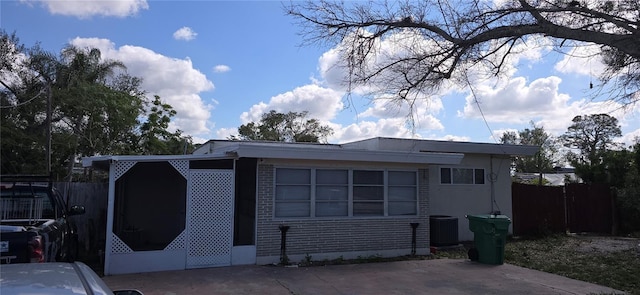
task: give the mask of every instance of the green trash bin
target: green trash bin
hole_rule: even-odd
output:
[[[471,260],[486,264],[490,264],[499,265],[504,263],[504,249],[509,226],[511,222],[510,218],[504,215],[466,215],[469,222],[469,228],[474,234],[474,246],[476,247],[469,250],[469,257]]]

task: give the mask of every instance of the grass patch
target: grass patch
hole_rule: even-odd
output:
[[[510,240],[505,247],[505,263],[556,274],[579,280],[606,286],[633,294],[640,294],[640,281],[637,276],[640,272],[640,255],[637,248],[619,250],[613,249],[599,249],[597,243],[587,238],[567,236],[553,236],[534,240]]]
[[[557,235],[538,238],[524,239],[509,239],[505,247],[504,262],[510,264],[551,273],[616,289],[632,294],[640,295],[640,250],[637,245],[640,241],[636,240],[626,242],[636,246],[632,248],[617,248],[610,245],[616,245],[617,237],[589,237]],[[439,250],[433,254],[433,258],[440,259],[468,259],[467,252],[472,245],[466,243],[464,247]]]

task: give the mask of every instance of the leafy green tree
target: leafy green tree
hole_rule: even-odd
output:
[[[14,34],[10,35],[0,30],[0,83],[3,87],[0,87],[0,159],[1,167],[0,174],[13,174],[22,173],[26,174],[45,173],[47,168],[46,145],[46,135],[48,131],[46,119],[46,100],[49,92],[38,72],[30,69],[27,65],[26,54],[27,50],[19,41],[18,37]],[[34,46],[29,52],[37,52],[41,51],[38,46]]]
[[[142,123],[140,130],[140,134],[139,145],[141,154],[181,154],[193,151],[193,145],[191,137],[187,136],[183,137],[181,131],[169,132],[168,129],[171,119],[177,112],[173,109],[171,105],[162,102],[159,96],[156,95],[148,113],[146,122]]]
[[[566,132],[561,137],[565,147],[577,149],[578,153],[572,151],[567,154],[567,159],[576,170],[576,174],[587,183],[596,182],[609,182],[610,178],[607,166],[612,161],[607,161],[607,158],[616,157],[610,151],[618,146],[614,139],[621,136],[621,131],[617,118],[604,114],[594,114],[574,117],[571,124]]]
[[[504,144],[515,144],[539,146],[540,150],[532,157],[517,156],[513,159],[516,172],[539,173],[552,172],[554,167],[556,164],[556,158],[558,151],[557,143],[554,137],[546,132],[542,126],[537,126],[531,121],[531,128],[526,128],[518,132],[518,133],[510,131],[504,133],[499,141]]]
[[[168,123],[175,112],[170,105],[162,103],[158,97],[146,108],[149,103],[144,92],[140,89],[141,79],[127,75],[121,62],[102,58],[100,50],[91,48],[83,49],[71,46],[65,47],[59,57],[43,50],[37,45],[31,48],[23,48],[15,34],[10,35],[0,30],[0,65],[0,107],[2,112],[0,130],[1,174],[43,174],[47,172],[47,136],[51,135],[51,169],[57,178],[71,177],[73,167],[77,162],[78,157],[111,154],[160,154],[189,152],[193,149],[190,136],[183,136],[180,130],[172,133],[167,131]],[[47,102],[52,103],[51,112],[47,111]],[[147,120],[142,123],[138,119],[146,116]]]
[[[548,46],[548,41],[556,52],[568,53],[577,46],[598,45],[607,68],[601,78],[604,85],[612,86],[611,99],[629,103],[640,100],[640,32],[638,28],[640,1],[548,1],[532,0],[498,1],[471,0],[449,1],[353,1],[308,0],[291,2],[285,11],[297,20],[306,44],[332,45],[339,55],[339,66],[346,68],[345,83],[350,89],[373,89],[376,97],[393,98],[399,102],[423,99],[425,94],[436,92],[448,82],[459,83],[464,87],[468,82],[464,73],[471,68],[485,67],[488,75],[497,75],[504,71],[510,57],[534,46]],[[386,50],[380,45],[382,41],[393,42],[393,50]],[[539,41],[543,36],[545,41],[543,45]]]
[[[616,173],[616,177],[620,177],[623,183],[621,186],[619,182],[615,182],[616,185],[615,190],[617,194],[617,205],[619,213],[620,227],[620,231],[624,233],[640,232],[640,138],[638,138],[628,153],[628,161],[622,161],[626,166],[626,172],[621,169],[617,171],[622,173]]]
[[[242,125],[238,128],[239,138],[232,137],[232,139],[253,140],[271,141],[292,142],[326,142],[327,137],[334,132],[329,126],[321,125],[319,121],[315,119],[307,119],[308,111],[299,113],[295,112],[281,113],[272,110],[268,113],[263,114],[261,120],[257,123],[253,122]]]
[[[50,61],[58,64],[53,89],[53,94],[56,101],[55,117],[54,121],[57,129],[63,133],[71,134],[70,141],[65,141],[68,145],[68,154],[69,176],[77,157],[104,154],[122,153],[128,147],[121,145],[122,141],[132,133],[138,123],[138,117],[142,112],[143,97],[136,96],[117,90],[111,83],[117,76],[116,71],[125,68],[122,62],[102,59],[100,50],[94,48],[84,49],[70,46],[63,49],[60,61]]]

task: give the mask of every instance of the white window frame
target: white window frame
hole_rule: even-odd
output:
[[[486,178],[486,168],[468,167],[458,167],[442,166],[438,168],[439,180],[440,178],[439,184],[442,185],[484,185],[487,183]],[[454,183],[454,169],[460,170],[464,169],[465,170],[472,170],[472,183]],[[450,182],[443,182],[443,169],[449,169],[449,178]],[[483,179],[482,177],[482,183],[477,183],[476,176],[476,170],[482,170]]]
[[[420,190],[419,175],[419,170],[401,169],[381,169],[359,168],[320,167],[312,167],[314,168],[302,167],[278,166],[273,168],[273,196],[272,201],[273,206],[272,215],[274,219],[332,219],[355,218],[392,218],[415,217],[420,215],[419,206],[419,194]],[[283,201],[276,201],[277,197],[277,187],[278,183],[276,182],[278,169],[295,169],[310,170],[311,179],[310,184],[309,216],[276,216],[276,205]],[[347,215],[327,216],[316,216],[316,205],[319,200],[316,200],[317,184],[317,170],[338,170],[347,171],[348,177],[348,182],[347,189],[348,193],[347,206]],[[354,200],[353,197],[353,190],[354,186],[353,179],[353,171],[381,171],[383,174],[383,214],[379,215],[353,215],[353,209]],[[410,172],[414,174],[415,178],[415,205],[415,214],[405,214],[393,215],[389,214],[389,172]],[[391,185],[397,187],[400,185]],[[403,185],[408,186],[413,187],[410,185]]]

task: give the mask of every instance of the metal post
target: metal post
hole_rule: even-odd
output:
[[[279,225],[279,229],[281,233],[281,250],[280,261],[282,265],[288,265],[288,258],[286,254],[286,234],[290,226],[284,225]]]
[[[416,255],[416,248],[417,228],[419,225],[419,223],[410,223],[410,224],[412,228],[412,245],[411,256]]]
[[[51,83],[47,80],[47,101],[46,124],[46,129],[47,127],[46,136],[46,142],[47,140],[46,147],[46,174],[50,176],[52,175],[51,162],[51,156],[52,150],[51,152],[52,143],[51,145],[52,140],[51,138],[52,128],[51,124],[52,118],[52,94]]]

